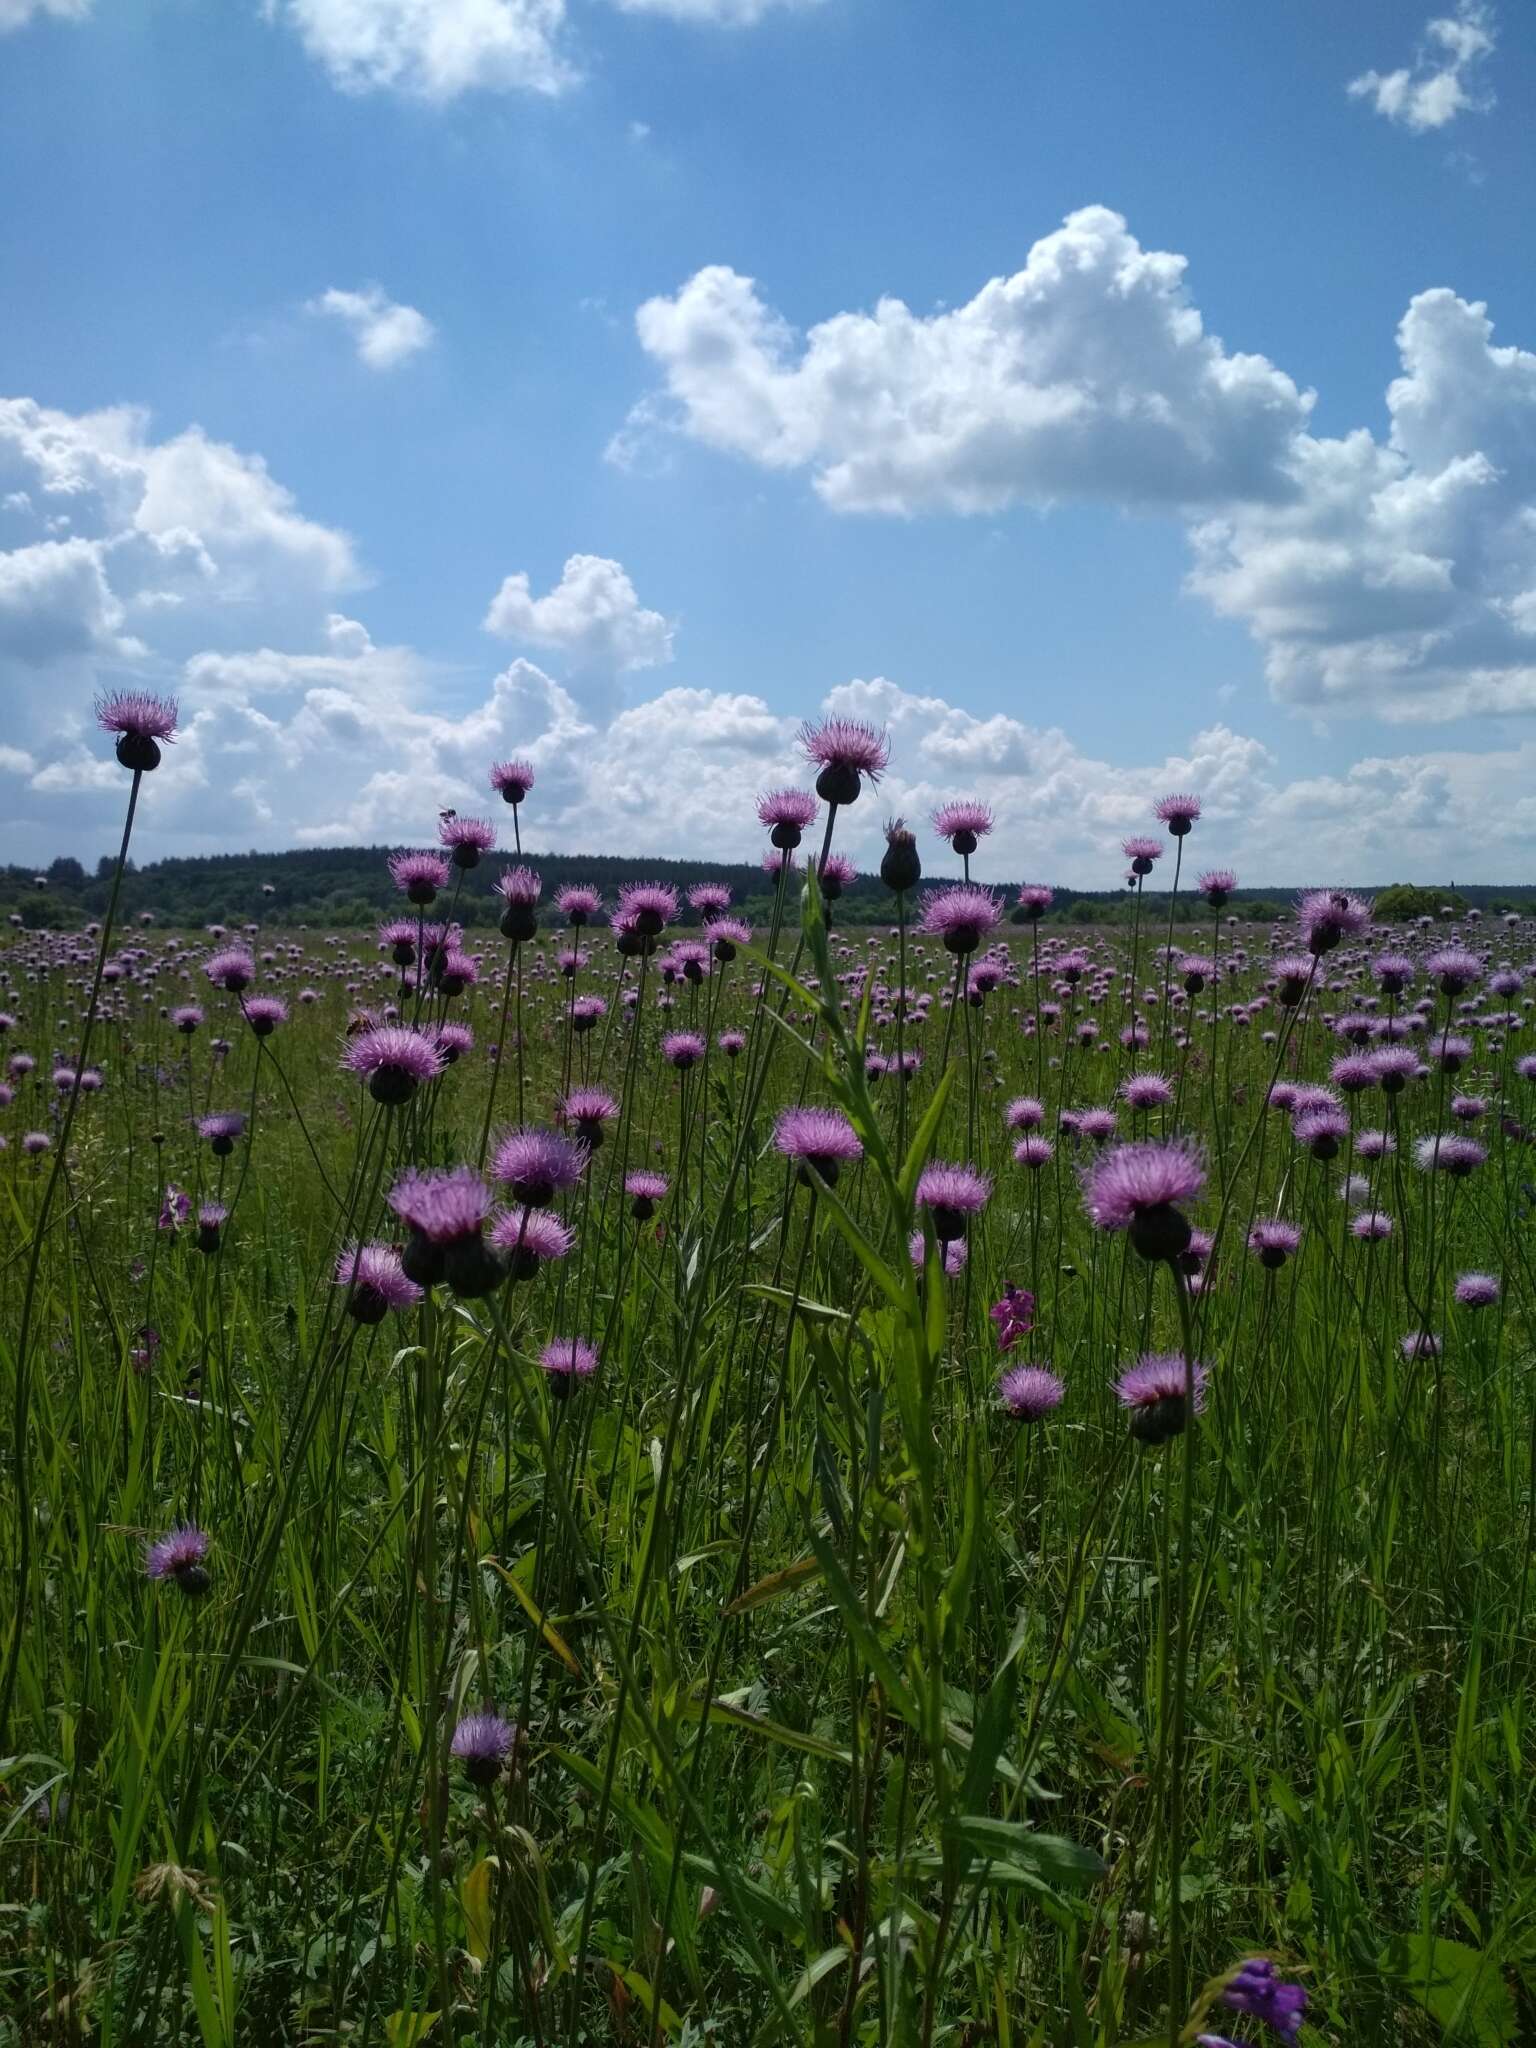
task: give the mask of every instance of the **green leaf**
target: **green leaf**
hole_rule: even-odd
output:
[[[990,1790],[993,1773],[1012,1725],[1015,1685],[1014,1665],[1011,1657],[1006,1659],[994,1678],[975,1723],[960,1796],[962,1811],[977,1811],[984,1803]]]
[[[952,1649],[961,1639],[968,1615],[976,1571],[984,1513],[979,1447],[980,1431],[971,1431],[967,1438],[967,1466],[964,1504],[957,1552],[940,1599],[940,1615],[947,1647]]]
[[[851,1753],[820,1737],[802,1732],[733,1704],[716,1700],[709,1705],[708,1718],[711,1723],[735,1727],[746,1732],[755,1733],[782,1746],[847,1764],[852,1762]],[[686,1721],[695,1722],[704,1719],[704,1702],[695,1699],[684,1702],[679,1717]]]
[[[414,2048],[436,2029],[440,2016],[438,2012],[414,2013],[401,2010],[385,2018],[385,2033],[390,2048]]]
[[[821,1565],[814,1556],[801,1558],[756,1582],[723,1609],[724,1616],[733,1617],[794,1591],[804,1585],[821,1578]]]
[[[461,1904],[464,1915],[469,1953],[475,1960],[485,1962],[491,1951],[493,1921],[491,1899],[491,1890],[495,1867],[494,1859],[487,1856],[481,1858],[464,1878],[461,1888]]]
[[[1053,1884],[1069,1886],[1091,1883],[1105,1874],[1108,1865],[1095,1851],[1056,1835],[1038,1832],[1024,1823],[999,1820],[975,1813],[956,1815],[945,1825],[946,1838],[986,1858],[1013,1865]]]
[[[834,1601],[839,1608],[861,1661],[882,1687],[891,1705],[909,1724],[919,1725],[919,1710],[904,1679],[870,1623],[854,1589],[828,1540],[812,1525],[809,1538]]]
[[[900,1189],[907,1206],[911,1204],[917,1183],[936,1138],[954,1078],[955,1070],[952,1064],[940,1078],[923,1118],[913,1138],[899,1176]]]
[[[1483,2048],[1505,2048],[1517,2039],[1518,2022],[1512,1996],[1497,1965],[1483,1952],[1457,1941],[1415,1933],[1396,1936],[1384,1948],[1378,1962],[1382,1972],[1398,1984],[1440,2024],[1448,2040],[1470,2039]]]

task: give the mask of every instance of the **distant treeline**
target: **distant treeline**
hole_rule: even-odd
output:
[[[157,924],[179,927],[261,925],[361,928],[404,907],[387,874],[389,848],[374,846],[171,858],[130,868],[124,877],[118,916],[126,924],[149,912]],[[530,853],[524,857],[542,876],[546,904],[564,883],[582,881],[601,887],[610,903],[625,882],[656,879],[685,888],[701,880],[724,882],[744,915],[761,923],[771,910],[772,884],[759,865],[612,855]],[[109,902],[113,862],[104,857],[92,873],[73,857],[61,856],[41,870],[12,866],[0,869],[0,913],[33,928],[69,928],[102,916]],[[1478,908],[1487,913],[1536,910],[1536,886],[1455,885],[1444,889],[1406,884],[1375,892],[1377,915],[1396,920]],[[1131,916],[1132,896],[1125,890],[1059,891],[1048,922],[1077,925],[1124,922]],[[837,924],[886,925],[896,918],[896,901],[875,876],[860,876],[835,910]],[[499,854],[466,877],[454,913],[468,927],[491,927],[500,908],[489,884],[507,856]],[[1227,911],[1248,923],[1270,923],[1288,915],[1295,891],[1237,890]],[[1011,901],[1019,885],[983,878]],[[929,882],[956,880],[952,859]]]

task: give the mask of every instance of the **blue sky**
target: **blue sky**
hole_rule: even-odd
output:
[[[0,859],[105,848],[121,792],[87,729],[92,690],[129,683],[179,692],[188,726],[145,814],[145,852],[421,838],[441,803],[482,803],[487,759],[526,751],[540,771],[529,836],[563,849],[755,850],[751,792],[794,775],[793,721],[831,707],[888,719],[895,742],[890,803],[920,814],[944,795],[982,793],[997,810],[993,871],[1110,885],[1118,840],[1170,786],[1207,798],[1206,846],[1258,881],[1526,876],[1536,827],[1536,355],[1529,193],[1536,184],[1536,15],[1510,5],[1163,5],[814,0],[0,0],[0,178],[12,200],[0,261],[0,698]]]

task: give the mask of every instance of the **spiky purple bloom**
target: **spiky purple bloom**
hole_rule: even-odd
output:
[[[535,785],[535,770],[525,759],[513,759],[492,764],[489,777],[491,788],[502,796],[505,801],[515,806],[521,803]]]
[[[1404,1359],[1410,1362],[1421,1359],[1432,1360],[1441,1356],[1441,1340],[1436,1333],[1425,1331],[1414,1331],[1406,1334],[1399,1340],[1399,1350]]]
[[[603,998],[595,995],[589,995],[576,998],[571,1005],[569,1014],[573,1030],[579,1034],[592,1030],[607,1013],[607,1003]]]
[[[145,1575],[155,1581],[172,1581],[187,1595],[197,1597],[207,1592],[211,1581],[205,1562],[211,1544],[208,1535],[194,1523],[182,1523],[149,1544],[145,1556]]]
[[[462,1166],[452,1169],[408,1170],[386,1195],[387,1204],[417,1236],[433,1247],[443,1247],[478,1236],[493,1203],[490,1191],[473,1168]]]
[[[508,1275],[516,1281],[533,1278],[543,1263],[565,1259],[576,1245],[575,1232],[550,1211],[541,1208],[515,1207],[498,1212],[490,1225],[489,1241],[499,1251],[508,1255]]]
[[[830,853],[820,864],[817,870],[818,883],[823,897],[828,903],[837,901],[858,880],[858,870],[852,861],[840,853]]]
[[[488,1788],[498,1779],[517,1742],[517,1726],[491,1711],[462,1717],[457,1723],[450,1747],[452,1757],[463,1766],[466,1775],[477,1787]]]
[[[473,1031],[468,1025],[457,1022],[446,1022],[437,1027],[433,1035],[434,1042],[446,1065],[452,1065],[471,1050],[474,1042]]]
[[[152,771],[161,761],[159,742],[170,743],[175,733],[180,709],[175,699],[137,690],[98,694],[94,707],[97,724],[104,730],[117,736],[116,754],[121,766],[140,773]]]
[[[964,884],[936,891],[924,904],[920,930],[927,935],[939,937],[946,950],[958,955],[969,954],[1000,923],[1001,909],[999,899],[986,889]]]
[[[170,1020],[180,1034],[190,1036],[204,1023],[204,1012],[200,1006],[193,1004],[177,1006],[172,1010]]]
[[[1393,1227],[1392,1218],[1384,1212],[1371,1210],[1360,1212],[1351,1219],[1350,1228],[1352,1235],[1358,1240],[1364,1242],[1379,1242],[1391,1237]]]
[[[447,862],[438,854],[427,851],[403,851],[391,857],[388,865],[392,880],[410,902],[420,907],[427,907],[448,884],[450,870]]]
[[[1397,1151],[1396,1143],[1391,1134],[1380,1130],[1366,1130],[1355,1133],[1354,1150],[1357,1157],[1364,1161],[1374,1161]]]
[[[1019,1141],[1014,1148],[1013,1157],[1016,1163],[1032,1171],[1038,1171],[1050,1163],[1054,1156],[1054,1145],[1050,1139],[1036,1132],[1031,1132]]]
[[[1278,1000],[1287,1007],[1294,1007],[1301,1002],[1315,971],[1314,961],[1306,956],[1290,955],[1276,960],[1273,967]]]
[[[1130,1077],[1122,1084],[1119,1092],[1128,1105],[1137,1110],[1145,1110],[1165,1106],[1173,1101],[1174,1093],[1173,1084],[1165,1077],[1157,1073],[1143,1072]]]
[[[792,850],[800,845],[803,832],[812,824],[817,814],[818,806],[816,798],[808,792],[793,788],[780,788],[765,792],[757,798],[756,809],[759,822],[770,830],[771,844],[783,850]]]
[[[254,1035],[259,1038],[269,1037],[277,1027],[287,1021],[289,1014],[287,1005],[281,998],[271,995],[258,995],[246,998],[242,1005],[243,1014]]]
[[[783,1109],[776,1120],[773,1141],[776,1151],[799,1166],[801,1180],[814,1186],[807,1168],[812,1168],[828,1186],[836,1183],[841,1167],[863,1157],[863,1144],[847,1117],[840,1110],[816,1106],[801,1106]]]
[[[390,1106],[408,1101],[419,1086],[436,1078],[443,1070],[446,1058],[437,1037],[407,1026],[395,1025],[365,1030],[345,1043],[341,1056],[342,1068],[368,1081],[370,1094],[376,1101]]]
[[[1192,1389],[1194,1411],[1199,1414],[1204,1405],[1208,1371],[1201,1362],[1194,1362],[1188,1373],[1182,1355],[1143,1353],[1136,1364],[1125,1371],[1116,1383],[1116,1393],[1121,1405],[1131,1412],[1131,1433],[1144,1443],[1159,1444],[1182,1432],[1190,1419],[1186,1380]]]
[[[1180,837],[1186,836],[1201,816],[1201,803],[1199,797],[1189,794],[1173,794],[1159,799],[1154,807],[1154,814],[1173,836]]]
[[[1470,1272],[1458,1275],[1454,1287],[1454,1297],[1459,1304],[1472,1308],[1482,1308],[1495,1305],[1499,1300],[1501,1288],[1499,1279],[1494,1275],[1477,1272]]]
[[[718,1034],[717,1043],[721,1051],[729,1058],[735,1059],[746,1048],[746,1035],[738,1030],[730,1029]]]
[[[620,891],[619,912],[644,937],[655,937],[678,917],[679,901],[675,888],[659,883],[640,883],[623,886]]]
[[[204,973],[212,984],[228,992],[237,994],[249,987],[255,978],[255,963],[250,953],[240,948],[228,948],[217,952],[204,963]]]
[[[1455,1074],[1472,1056],[1473,1048],[1470,1040],[1463,1037],[1446,1035],[1439,1039],[1434,1046],[1434,1053],[1442,1069],[1449,1074]]]
[[[701,1061],[705,1056],[707,1048],[704,1038],[696,1032],[681,1031],[667,1034],[662,1039],[661,1049],[665,1061],[680,1071],[686,1071]]]
[[[1014,916],[1028,922],[1035,922],[1049,910],[1054,898],[1054,891],[1046,885],[1026,884],[1019,890]]]
[[[424,1291],[406,1275],[397,1248],[380,1243],[348,1244],[338,1255],[334,1271],[334,1284],[350,1288],[347,1310],[358,1322],[375,1326],[391,1311],[404,1311],[422,1301]]]
[[[729,910],[732,898],[730,887],[720,883],[706,881],[692,885],[687,891],[687,899],[691,907],[706,920]]]
[[[1183,955],[1179,960],[1177,970],[1186,993],[1192,995],[1199,994],[1208,982],[1215,978],[1215,964],[1210,958],[1198,955]]]
[[[740,917],[714,916],[704,929],[704,937],[717,959],[724,965],[734,959],[739,948],[752,943],[752,926]]]
[[[1096,1144],[1103,1144],[1116,1135],[1118,1124],[1116,1113],[1112,1108],[1099,1106],[1086,1109],[1078,1113],[1076,1124],[1078,1134],[1088,1138]]]
[[[1413,981],[1416,971],[1414,963],[1408,956],[1388,952],[1378,956],[1372,967],[1372,972],[1382,992],[1394,996],[1402,993]]]
[[[1219,1999],[1229,2009],[1250,2016],[1288,2043],[1295,2043],[1308,2003],[1308,1994],[1301,1985],[1287,1982],[1281,1978],[1274,1963],[1268,1957],[1255,1957],[1244,1961],[1221,1989]]]
[[[1355,1053],[1343,1056],[1332,1063],[1329,1074],[1331,1082],[1347,1094],[1362,1092],[1377,1084],[1380,1074],[1376,1055]]]
[[[1132,835],[1122,841],[1122,852],[1130,864],[1131,872],[1134,876],[1143,877],[1151,873],[1155,862],[1161,858],[1164,849],[1161,841],[1146,835]]]
[[[1008,1103],[1005,1115],[1007,1127],[1012,1130],[1030,1131],[1040,1129],[1045,1119],[1045,1108],[1038,1099],[1031,1097],[1019,1097]]]
[[[1133,1247],[1145,1258],[1176,1259],[1187,1249],[1192,1229],[1177,1205],[1199,1198],[1207,1179],[1203,1155],[1197,1146],[1185,1139],[1124,1144],[1101,1155],[1084,1174],[1084,1200],[1091,1221],[1102,1230],[1129,1230]]]
[[[551,1393],[558,1399],[567,1399],[575,1387],[596,1373],[599,1361],[598,1350],[589,1342],[579,1337],[553,1338],[540,1353],[540,1364],[548,1378]]]
[[[1308,1148],[1314,1158],[1328,1161],[1336,1156],[1350,1129],[1348,1117],[1342,1109],[1328,1104],[1319,1104],[1301,1108],[1293,1117],[1292,1128],[1295,1139]]]
[[[964,1236],[967,1217],[977,1214],[984,1208],[992,1193],[993,1182],[990,1175],[968,1165],[935,1161],[925,1167],[917,1182],[914,1198],[917,1206],[928,1210],[935,1235],[942,1243]]]
[[[625,1176],[624,1188],[631,1201],[631,1214],[637,1221],[646,1222],[654,1213],[656,1206],[665,1199],[669,1188],[668,1177],[658,1172],[641,1169],[632,1171]]]
[[[1002,1373],[997,1382],[998,1403],[1008,1414],[1021,1423],[1037,1422],[1061,1405],[1065,1390],[1062,1380],[1048,1368],[1037,1365],[1018,1365]]]
[[[600,914],[601,896],[597,887],[580,884],[567,884],[558,889],[555,896],[556,907],[568,923],[578,927],[591,922]]]
[[[1304,942],[1312,955],[1319,956],[1335,948],[1343,939],[1360,937],[1370,920],[1370,906],[1362,899],[1342,889],[1305,892],[1297,904],[1297,919]]]
[[[524,865],[503,870],[492,886],[507,905],[531,908],[539,904],[542,888],[542,879],[537,873]]]
[[[1211,908],[1217,910],[1223,908],[1239,885],[1235,871],[1220,868],[1203,871],[1198,877],[1197,886]]]
[[[1388,1095],[1399,1094],[1419,1073],[1420,1063],[1417,1054],[1403,1047],[1383,1046],[1368,1055],[1377,1082]]]
[[[1416,1164],[1422,1171],[1443,1171],[1457,1178],[1465,1178],[1487,1161],[1487,1149],[1479,1141],[1461,1134],[1444,1133],[1424,1136],[1415,1141],[1414,1152]]]
[[[816,792],[826,803],[849,804],[858,798],[863,778],[876,786],[889,761],[889,738],[883,731],[862,720],[834,716],[819,722],[804,722],[799,730],[798,741],[808,761],[818,769]]]
[[[1273,1270],[1281,1267],[1298,1251],[1302,1236],[1301,1228],[1285,1219],[1265,1219],[1257,1222],[1250,1231],[1247,1242],[1249,1248],[1264,1266]]]
[[[561,1103],[559,1113],[561,1121],[572,1128],[579,1140],[594,1150],[602,1144],[605,1126],[619,1115],[619,1106],[616,1100],[603,1089],[596,1087],[581,1087],[570,1090]]]
[[[197,1125],[199,1136],[209,1143],[215,1156],[224,1157],[232,1153],[236,1140],[243,1135],[246,1127],[246,1116],[240,1112],[221,1112],[206,1115],[199,1119]]]
[[[530,1127],[512,1129],[499,1140],[492,1162],[492,1176],[521,1203],[529,1207],[544,1207],[577,1184],[590,1159],[589,1147],[559,1132]]]
[[[36,1131],[25,1133],[21,1140],[21,1149],[27,1157],[37,1157],[50,1150],[52,1141],[48,1134]]]
[[[999,1351],[1006,1353],[1034,1328],[1035,1296],[1029,1290],[1019,1288],[1010,1283],[1005,1286],[1004,1293],[988,1310],[989,1318],[995,1323]]]
[[[489,819],[455,815],[439,818],[438,836],[452,864],[462,870],[471,869],[477,865],[482,855],[494,847],[496,835],[495,827]]]
[[[991,806],[977,800],[954,800],[939,806],[931,814],[931,824],[937,835],[950,841],[956,853],[966,857],[975,851],[979,840],[993,831],[994,819]]]
[[[1431,954],[1425,964],[1427,973],[1435,979],[1441,991],[1448,997],[1458,996],[1482,978],[1482,964],[1475,954],[1462,947],[1448,947]]]

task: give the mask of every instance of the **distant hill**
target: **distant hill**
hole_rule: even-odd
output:
[[[374,846],[171,858],[131,868],[124,881],[120,914],[125,924],[150,911],[157,924],[195,928],[218,922],[233,927],[252,922],[279,927],[365,927],[403,907],[386,869],[390,847]],[[658,879],[685,888],[700,880],[724,882],[744,915],[762,922],[770,909],[772,884],[759,865],[597,854],[567,855],[530,851],[523,857],[543,878],[546,903],[563,883],[581,881],[599,886],[610,903],[625,882]],[[63,855],[42,871],[13,866],[0,869],[0,916],[19,916],[28,927],[69,928],[101,916],[107,907],[113,863],[106,858],[90,873],[76,860]],[[1399,892],[1419,910],[1453,902],[1493,913],[1507,909],[1536,910],[1536,887],[1460,884]],[[1059,889],[1052,921],[1077,924],[1122,921],[1130,912],[1127,890],[1080,891]],[[887,924],[895,918],[895,901],[874,876],[860,876],[835,913],[838,924]],[[489,883],[508,857],[503,850],[467,877],[454,913],[469,927],[494,925],[498,908]],[[1269,922],[1287,913],[1294,890],[1238,890],[1229,908],[1245,921]],[[956,862],[950,857],[934,880],[953,880]],[[1011,899],[1018,884],[986,881]]]

